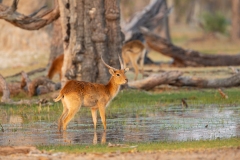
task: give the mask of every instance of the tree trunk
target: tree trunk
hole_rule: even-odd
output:
[[[59,4],[62,28],[62,32],[64,41],[64,61],[62,69],[62,85],[69,79],[74,79],[87,81],[92,82],[106,83],[109,79],[108,71],[101,62],[100,57],[102,55],[104,60],[110,65],[116,68],[119,68],[119,64],[118,55],[121,51],[122,42],[121,35],[120,21],[119,0],[95,0],[91,1],[87,0],[60,0]]]
[[[231,39],[235,41],[235,40],[239,40],[240,38],[240,0],[232,0],[232,22],[231,35]]]
[[[52,36],[51,43],[50,54],[49,59],[48,66],[50,66],[52,62],[58,55],[63,54],[63,47],[62,30],[60,20],[60,18],[59,18],[53,22],[52,33],[51,38]]]
[[[193,67],[200,66],[236,66],[240,64],[240,54],[234,55],[222,55],[224,54],[218,55],[211,55],[203,54],[197,51],[191,50],[186,50],[180,47],[176,46],[165,39],[161,38],[160,36],[156,35],[145,29],[141,29],[145,37],[146,42],[150,48],[166,56],[168,56],[174,59],[173,65],[182,67],[187,66],[195,66]]]

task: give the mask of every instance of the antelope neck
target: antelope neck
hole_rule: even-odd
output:
[[[114,98],[118,92],[120,87],[120,85],[115,83],[112,77],[111,77],[109,81],[106,86],[108,89],[112,98]]]

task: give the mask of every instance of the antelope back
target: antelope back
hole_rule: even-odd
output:
[[[60,55],[53,60],[48,72],[47,76],[50,80],[51,79],[53,78],[55,74],[59,74],[60,81],[62,77],[61,72],[62,67],[64,58],[64,54],[62,54]]]
[[[130,54],[127,56],[134,56],[139,57],[142,53],[142,52],[144,49],[145,48],[142,42],[138,40],[134,40],[134,41],[127,42],[127,43],[123,45],[122,52],[124,54]],[[131,51],[128,53],[126,53],[126,51]]]

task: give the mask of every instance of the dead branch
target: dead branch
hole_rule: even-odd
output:
[[[224,54],[218,55],[213,55],[203,54],[197,51],[191,50],[186,50],[180,47],[176,46],[170,42],[151,32],[147,29],[145,28],[141,28],[141,30],[145,38],[147,45],[152,49],[166,56],[170,57],[174,59],[173,65],[178,66],[236,66],[240,64],[240,54],[234,55],[222,55]]]
[[[13,2],[12,6],[9,7],[2,4],[0,4],[0,19],[3,19],[16,26],[23,29],[30,30],[37,30],[49,24],[55,20],[60,16],[58,2],[58,0],[55,0],[55,6],[54,8],[43,13],[38,15],[38,13],[45,7],[41,7],[38,11],[36,11],[28,16],[17,12],[17,7],[19,0],[13,0]]]
[[[33,75],[39,72],[43,72],[47,69],[45,68],[37,68],[39,69],[32,70],[26,73],[28,76]],[[10,78],[22,75],[22,71],[20,72],[19,72],[13,75],[8,76],[4,77],[7,78],[5,79]]]
[[[134,16],[130,21],[130,22],[124,25],[123,26],[123,31],[125,35],[125,41],[136,40],[136,39],[141,40],[143,40],[143,36],[141,32],[139,27],[145,27],[149,29],[149,30],[153,30],[155,28],[160,25],[164,25],[164,19],[167,18],[171,10],[171,7],[170,9],[166,9],[165,6],[166,5],[164,0],[154,0],[150,2],[148,6],[145,7],[141,12],[137,12]]]
[[[22,76],[21,85],[21,89],[24,89],[26,85],[26,88],[27,86],[26,90],[29,91],[31,87],[31,81],[27,74],[26,73],[22,71]]]

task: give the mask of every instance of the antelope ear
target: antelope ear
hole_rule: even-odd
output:
[[[113,73],[115,73],[113,69],[110,68],[109,71],[110,74],[113,75],[115,74]]]
[[[125,68],[124,70],[125,72],[129,71],[129,68]]]

